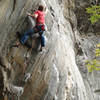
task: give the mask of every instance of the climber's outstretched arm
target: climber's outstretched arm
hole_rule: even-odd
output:
[[[27,13],[27,15],[32,17],[36,19],[38,15],[37,14],[33,14]]]
[[[45,14],[47,14],[48,10],[49,9],[45,7],[45,11],[44,9]]]

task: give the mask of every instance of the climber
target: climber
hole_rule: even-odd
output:
[[[20,44],[18,41],[17,46],[21,44],[25,44],[25,43],[30,36],[32,37],[34,35],[32,34],[39,33],[39,35],[41,39],[41,47],[40,51],[42,51],[44,49],[45,45],[45,41],[44,34],[43,34],[45,30],[45,15],[47,12],[46,6],[45,9],[43,5],[39,5],[38,10],[33,13],[34,14],[27,13],[27,15],[32,17],[32,18],[36,19],[36,23],[35,27],[25,32],[21,39],[20,40]]]

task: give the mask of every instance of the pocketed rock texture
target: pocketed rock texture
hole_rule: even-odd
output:
[[[79,0],[22,0],[0,0],[0,100],[99,100],[99,72],[95,72],[95,73],[90,75],[88,72],[84,62],[86,58],[92,57],[93,52],[88,50],[89,49],[94,50],[95,45],[100,41],[96,41],[97,37],[93,35],[91,37],[85,36],[83,37],[79,36],[79,33],[76,27],[82,25],[82,22],[79,23],[79,19],[80,13],[77,13],[79,4],[83,3],[85,5],[89,5],[88,2],[81,0],[78,4]],[[32,12],[37,9],[39,4],[45,5],[48,9],[46,17],[46,25],[47,29],[45,33],[46,44],[45,51],[39,53],[40,42],[40,38],[37,33],[37,35],[35,35],[27,41],[27,45],[21,45],[18,47],[11,47],[15,45],[19,38],[18,31],[22,36],[25,31],[34,26],[34,22],[32,18],[27,17],[27,12]],[[94,39],[93,41],[90,39]],[[94,47],[91,46],[94,45]],[[76,64],[77,61],[77,66]]]

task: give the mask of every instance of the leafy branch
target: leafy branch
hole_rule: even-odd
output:
[[[95,71],[93,70],[100,71],[100,61],[96,59],[92,59],[94,60],[88,60],[87,59],[86,64],[89,72]],[[95,50],[95,58],[100,56],[100,44],[98,44],[96,49]]]
[[[94,6],[86,8],[86,11],[89,15],[90,13],[90,18],[89,19],[91,22],[93,24],[99,21],[100,17],[100,6],[94,5]]]

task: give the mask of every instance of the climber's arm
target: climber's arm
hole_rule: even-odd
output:
[[[33,14],[27,13],[27,15],[33,17],[33,18],[37,18],[39,16],[37,14]]]
[[[45,6],[45,8],[44,13],[47,14],[48,10]]]

